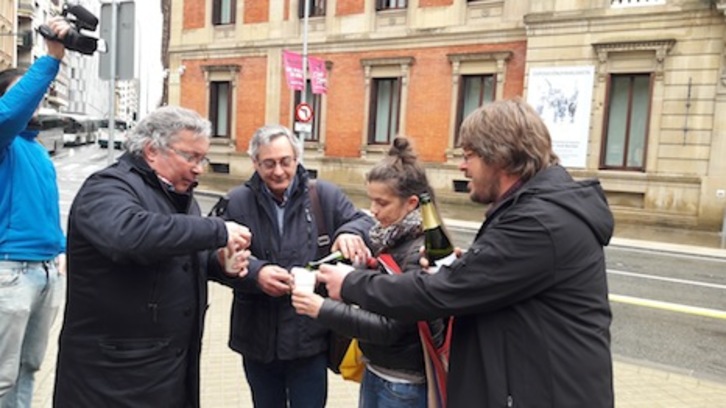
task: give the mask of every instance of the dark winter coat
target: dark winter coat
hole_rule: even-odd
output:
[[[68,295],[63,325],[60,337],[54,400],[54,407],[90,408],[103,407],[199,407],[199,362],[204,315],[207,305],[207,267],[221,274],[218,262],[211,257],[214,249],[226,245],[227,233],[222,219],[199,217],[199,206],[190,194],[176,194],[163,184],[142,158],[126,154],[115,164],[89,177],[76,196],[69,215],[68,242]]]
[[[612,234],[614,222],[599,182],[592,180],[575,182],[563,167],[554,166],[539,173],[499,205],[485,221],[468,251],[457,261],[433,275],[417,272],[394,276],[357,272],[347,274],[342,290],[342,299],[359,304],[364,308],[398,318],[421,319],[455,314],[447,387],[450,407],[613,407],[612,369],[609,328],[611,321],[603,246],[608,244]]]
[[[289,270],[292,266],[302,266],[324,254],[318,251],[318,230],[309,196],[307,171],[299,164],[297,171],[295,183],[285,206],[284,234],[279,233],[275,210],[263,191],[264,183],[256,172],[248,182],[231,191],[224,218],[235,221],[248,227],[253,237],[250,249],[255,259],[251,260],[248,274],[235,288],[231,322],[230,347],[247,358],[267,363],[276,360],[288,360],[312,356],[327,350],[327,329],[307,316],[297,314],[291,304],[290,296],[272,297],[264,293],[256,283],[260,269],[267,264],[274,264]],[[353,233],[365,238],[373,223],[371,218],[357,209],[337,186],[318,179],[316,186],[326,227],[332,243],[340,233]]]
[[[377,314],[368,311],[345,303],[325,298],[317,319],[322,324],[338,333],[358,339],[360,348],[364,355],[371,365],[385,369],[400,371],[421,375],[425,375],[422,345],[419,335],[417,323],[409,321],[402,321]],[[420,255],[419,250],[423,243],[423,235],[410,239],[404,240],[388,250],[403,272],[418,269]],[[443,325],[440,319],[430,324],[436,337],[440,339]]]

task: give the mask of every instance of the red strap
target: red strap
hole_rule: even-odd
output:
[[[444,340],[440,347],[436,347],[434,341],[428,322],[422,321],[418,322],[419,333],[431,359],[436,376],[437,386],[441,393],[441,397],[444,407],[447,399],[446,390],[446,375],[448,371],[449,353],[452,333],[453,321],[453,317],[449,317],[446,324]],[[378,261],[389,273],[396,274],[401,274],[402,272],[399,266],[391,254],[383,253],[378,256]]]
[[[383,253],[378,256],[378,260],[380,264],[382,264],[387,271],[392,274],[401,274],[402,272],[399,266],[391,254],[387,253]]]

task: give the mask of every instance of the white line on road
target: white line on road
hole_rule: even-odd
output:
[[[675,312],[726,320],[726,311],[697,307],[648,299],[634,297],[614,294],[610,294],[609,298],[611,302],[615,302],[628,304]]]
[[[695,286],[699,286],[718,289],[726,290],[726,285],[717,284],[704,282],[680,279],[651,275],[635,273],[631,272],[608,269],[607,272],[611,274],[634,277],[638,278],[655,280],[669,282],[674,283],[685,284]]]

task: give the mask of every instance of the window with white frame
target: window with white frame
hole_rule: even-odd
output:
[[[472,112],[476,109],[496,99],[496,74],[480,74],[478,75],[462,75],[460,82],[459,98],[457,112],[456,133],[455,146],[459,146],[458,135],[458,131],[464,119]]]
[[[209,101],[210,105],[209,110],[209,118],[212,125],[212,137],[226,138],[230,138],[230,117],[232,101],[231,100],[231,81],[212,81],[209,85],[210,94]]]
[[[321,124],[323,120],[322,115],[322,95],[312,93],[312,88],[310,84],[310,80],[308,78],[308,83],[306,89],[306,103],[312,107],[313,113],[313,118],[311,122],[312,128],[311,132],[305,134],[305,142],[320,142],[320,132]],[[296,106],[302,102],[302,91],[294,91],[294,105]],[[293,111],[293,122],[295,121],[294,114],[294,108]]]
[[[407,103],[408,87],[410,68],[414,61],[413,57],[400,57],[398,58],[378,58],[361,60],[361,64],[364,70],[365,82],[365,103],[364,128],[368,131],[363,133],[361,142],[363,146],[381,146],[389,144],[398,133],[405,133],[406,126],[405,115]],[[362,153],[366,151],[371,149],[365,148]]]
[[[453,96],[451,100],[450,133],[447,154],[448,159],[455,159],[456,155],[461,153],[457,150],[459,145],[458,138],[459,128],[464,119],[474,110],[492,101],[503,98],[504,86],[506,79],[506,68],[507,62],[513,54],[511,51],[495,51],[493,52],[449,54],[448,58],[451,64],[451,91]]]
[[[325,16],[326,0],[308,0],[308,17],[316,17]],[[303,20],[305,13],[305,0],[299,0],[298,13],[298,17]]]
[[[648,73],[639,73],[635,74],[611,74],[609,78],[607,108],[604,131],[603,150],[600,166],[602,168],[641,171],[645,170],[645,156],[647,145],[648,126],[650,115],[652,74]]]
[[[389,145],[398,133],[399,129],[400,103],[401,93],[401,77],[393,78],[374,78],[371,88],[371,98],[368,144],[380,144]]]
[[[376,0],[376,10],[378,10],[403,9],[407,8],[407,0]]]
[[[214,25],[226,25],[235,23],[236,7],[236,0],[213,0],[212,21]]]

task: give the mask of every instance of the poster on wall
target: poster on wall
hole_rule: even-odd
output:
[[[566,67],[530,68],[527,95],[527,102],[535,108],[548,127],[552,139],[554,152],[559,156],[562,165],[566,167],[585,168],[589,135],[594,75],[594,66],[572,66]]]

